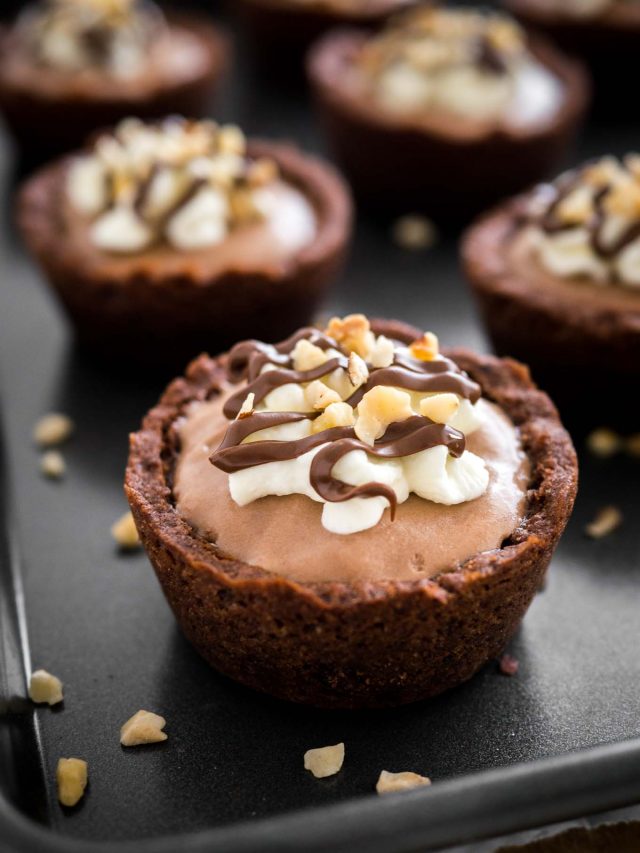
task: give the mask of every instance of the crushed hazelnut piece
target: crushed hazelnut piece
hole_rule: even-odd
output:
[[[420,402],[420,413],[424,416],[429,418],[436,423],[446,424],[456,413],[460,405],[460,401],[457,395],[453,393],[441,393],[423,398]]]
[[[504,654],[499,661],[499,669],[502,674],[508,676],[514,676],[517,674],[519,667],[519,660],[508,654]]]
[[[393,341],[381,334],[376,340],[369,355],[369,362],[373,368],[384,368],[392,365],[394,360],[394,346]]]
[[[622,447],[622,441],[620,436],[612,430],[607,428],[599,428],[590,433],[586,440],[587,447],[590,452],[595,455],[604,458],[611,457],[620,451]]]
[[[29,696],[32,701],[37,704],[46,703],[51,706],[59,703],[63,701],[63,685],[60,679],[45,670],[40,669],[33,672],[30,678],[29,689]]]
[[[437,336],[431,332],[426,332],[421,339],[416,340],[410,344],[409,349],[412,356],[417,359],[424,361],[430,361],[435,359],[439,353],[439,342]]]
[[[378,794],[382,794],[403,791],[431,784],[431,779],[409,771],[394,773],[382,770],[376,785],[376,790]]]
[[[129,747],[167,741],[168,735],[162,730],[166,724],[166,720],[161,716],[149,711],[140,710],[135,714],[120,728],[120,742],[122,746]]]
[[[329,387],[319,380],[314,380],[305,388],[305,397],[309,405],[315,410],[320,410],[324,409],[331,404],[341,402],[340,395],[334,390]]]
[[[326,407],[322,414],[312,422],[312,434],[316,434],[325,430],[337,427],[349,427],[354,425],[355,421],[355,416],[353,408],[347,402],[340,402],[338,403],[333,403]]]
[[[614,506],[607,506],[598,511],[593,521],[586,525],[585,532],[590,538],[599,539],[604,537],[610,534],[619,527],[623,520],[622,514],[618,508]]]
[[[226,125],[221,127],[218,132],[218,152],[226,154],[232,154],[243,155],[245,151],[246,141],[244,134],[240,128],[234,125]]]
[[[432,247],[437,242],[437,233],[434,224],[427,218],[417,215],[407,215],[399,218],[393,225],[392,232],[393,241],[401,248],[414,251],[424,250]]]
[[[238,420],[246,418],[253,414],[254,408],[255,394],[252,392],[247,395],[244,401],[237,416]]]
[[[368,319],[363,314],[352,314],[343,318],[333,317],[326,328],[326,333],[334,339],[348,351],[354,351],[365,359],[375,342]]]
[[[556,213],[557,218],[564,224],[579,224],[585,222],[591,215],[593,211],[592,194],[589,187],[580,187],[572,192],[561,201],[557,208]]]
[[[35,425],[33,431],[33,439],[36,444],[42,447],[51,447],[63,443],[70,436],[73,431],[74,426],[73,422],[68,416],[58,413],[51,413],[42,417]]]
[[[111,526],[111,532],[112,536],[121,549],[130,550],[137,548],[141,543],[131,512],[127,512]]]
[[[625,444],[625,449],[628,454],[633,457],[640,457],[640,433],[635,433],[627,438]]]
[[[342,767],[344,760],[345,750],[344,743],[340,743],[333,746],[311,749],[304,753],[304,767],[312,773],[315,778],[324,778],[338,773]]]
[[[40,461],[40,470],[43,475],[52,479],[59,479],[63,477],[66,471],[66,467],[64,458],[60,452],[55,450],[49,450],[42,455]]]
[[[352,351],[349,356],[348,365],[348,374],[350,382],[355,388],[359,388],[366,383],[369,377],[369,372],[365,361],[356,353]]]
[[[75,806],[80,800],[84,794],[88,779],[88,769],[87,762],[81,759],[75,758],[60,758],[58,762],[56,774],[58,793],[58,798],[62,805],[69,807]]]
[[[356,435],[364,442],[373,445],[375,440],[383,436],[388,426],[392,423],[405,420],[414,414],[411,405],[411,398],[408,393],[391,387],[379,385],[374,387],[364,395],[357,408],[358,417],[355,426]]]
[[[327,356],[324,350],[302,337],[296,344],[292,352],[292,359],[295,370],[302,371],[311,370],[325,363]]]

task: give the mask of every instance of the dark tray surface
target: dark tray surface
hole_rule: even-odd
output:
[[[66,701],[62,711],[37,711],[52,802],[45,819],[55,832],[86,839],[132,839],[181,833],[343,801],[371,791],[380,769],[410,769],[430,775],[436,783],[476,771],[565,754],[570,750],[640,736],[640,660],[638,653],[639,528],[631,522],[637,512],[638,464],[624,459],[602,462],[582,456],[581,489],[575,513],[554,560],[547,589],[536,599],[510,651],[521,661],[517,678],[502,677],[493,663],[466,685],[430,702],[388,712],[348,714],[320,712],[270,700],[232,684],[209,669],[181,637],[143,554],[123,557],[114,553],[108,527],[126,508],[121,488],[127,434],[157,397],[161,384],[134,375],[118,380],[82,362],[72,348],[56,308],[18,247],[10,228],[4,228],[5,269],[0,296],[0,364],[14,511],[22,554],[28,623],[34,667],[46,667],[64,679]],[[406,254],[392,245],[385,226],[361,221],[349,270],[327,309],[333,311],[364,310],[371,315],[392,315],[437,331],[446,343],[486,348],[457,266],[454,241],[446,241],[428,254]],[[294,99],[252,96],[223,112],[261,134],[293,137],[316,148],[304,112]],[[68,412],[76,422],[77,433],[65,449],[69,475],[60,485],[40,478],[30,436],[34,420],[50,409]],[[58,756],[85,756],[90,766],[90,791],[79,809],[65,815],[54,800],[53,777]],[[166,715],[169,743],[136,751],[123,751],[118,744],[119,725],[141,706]],[[347,744],[346,766],[336,778],[318,781],[301,768],[305,749],[342,740]],[[585,523],[607,502],[619,505],[629,522],[608,539],[593,543],[582,536]],[[626,151],[628,135],[589,135],[580,154],[607,150]]]

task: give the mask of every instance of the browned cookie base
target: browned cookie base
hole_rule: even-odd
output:
[[[229,47],[226,37],[206,20],[197,16],[173,15],[169,20],[196,34],[207,50],[208,60],[206,68],[190,80],[167,86],[150,98],[134,99],[127,97],[97,97],[93,99],[71,96],[66,98],[50,97],[43,93],[17,90],[3,76],[0,64],[0,110],[17,144],[19,152],[27,166],[34,166],[58,155],[83,145],[91,133],[97,129],[117,124],[122,119],[133,116],[143,119],[161,118],[173,114],[201,117],[208,116],[219,83],[228,63]],[[4,40],[0,31],[0,50]]]
[[[506,7],[527,27],[542,32],[552,41],[570,54],[580,57],[590,69],[594,87],[594,108],[599,118],[627,119],[638,112],[635,101],[629,98],[628,88],[624,84],[624,69],[634,67],[640,48],[640,16],[635,9],[624,15],[607,13],[590,18],[573,18],[540,9],[537,0],[505,0]]]
[[[555,119],[523,134],[500,128],[479,137],[464,138],[432,132],[423,125],[396,118],[365,98],[357,99],[339,85],[345,69],[361,47],[367,36],[359,31],[342,31],[327,35],[310,53],[307,64],[310,81],[329,143],[337,159],[341,163],[358,199],[366,206],[390,214],[422,211],[440,222],[463,222],[500,199],[538,180],[553,170],[572,142],[585,112],[589,94],[588,80],[580,65],[560,54],[545,42],[532,41],[530,47],[535,56],[563,82],[566,88],[566,98]]]
[[[640,414],[634,392],[640,380],[640,293],[635,311],[580,302],[579,297],[569,303],[566,298],[550,299],[548,290],[541,291],[535,288],[535,272],[528,281],[511,268],[505,247],[511,237],[521,199],[515,199],[490,212],[469,229],[464,239],[462,251],[465,270],[496,352],[525,360],[530,367],[534,378],[553,398],[573,432],[579,433],[600,425],[618,426],[626,432],[640,428]],[[593,404],[603,393],[611,403],[604,407]]]
[[[279,165],[283,178],[304,193],[316,211],[317,234],[311,243],[294,254],[282,274],[275,278],[269,272],[252,274],[230,271],[205,282],[197,278],[190,261],[190,253],[185,252],[182,275],[165,276],[161,267],[147,270],[147,274],[114,279],[97,271],[79,268],[65,250],[64,227],[58,212],[67,160],[62,160],[38,173],[25,184],[19,200],[18,221],[25,240],[62,303],[74,327],[79,345],[111,364],[140,365],[150,368],[181,370],[188,361],[202,351],[218,352],[242,338],[257,337],[278,341],[309,321],[327,290],[335,280],[344,262],[351,231],[351,203],[342,179],[328,165],[285,144],[255,141],[249,143],[249,156],[273,158]]]
[[[125,487],[141,538],[168,600],[186,636],[209,663],[224,674],[252,688],[286,699],[323,707],[346,708],[394,706],[430,697],[465,681],[506,646],[540,586],[552,554],[570,514],[576,492],[577,466],[574,449],[549,399],[531,384],[527,369],[514,362],[456,351],[449,353],[482,387],[485,394],[505,409],[520,430],[532,472],[523,522],[499,550],[481,553],[438,577],[415,582],[299,584],[235,560],[196,532],[177,514],[171,489],[178,449],[172,425],[191,401],[207,399],[216,394],[224,375],[224,356],[214,361],[204,355],[191,364],[185,377],[175,380],[132,438]],[[409,341],[419,333],[405,324],[379,322],[375,330]]]

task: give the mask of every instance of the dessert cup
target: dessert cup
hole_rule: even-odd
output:
[[[575,194],[562,209],[559,202],[573,192],[585,192],[577,183],[584,169],[563,176],[552,185],[545,185],[506,202],[480,218],[465,234],[462,251],[465,270],[496,352],[527,361],[535,379],[549,392],[573,431],[581,432],[604,423],[630,432],[640,425],[637,406],[628,389],[636,387],[640,376],[640,293],[636,273],[637,216],[618,220],[628,230],[616,253],[613,243],[596,250],[589,235],[582,234],[596,219],[590,202],[583,210],[584,199]],[[605,388],[615,404],[603,410],[594,403],[594,394]],[[600,181],[591,186],[597,208],[603,203],[604,184]],[[628,279],[623,282],[613,269],[616,265]],[[619,168],[609,160],[605,170]],[[540,203],[540,212],[529,214]]]
[[[533,36],[523,43],[530,66],[545,76],[546,84],[554,87],[555,106],[548,109],[539,103],[540,115],[516,122],[495,117],[479,120],[469,115],[449,113],[447,108],[398,109],[397,104],[401,91],[393,98],[393,108],[382,103],[354,79],[354,70],[372,45],[371,37],[359,30],[346,30],[329,33],[309,53],[307,68],[319,113],[330,147],[350,182],[358,200],[367,208],[390,214],[420,211],[443,223],[461,223],[503,197],[533,183],[554,168],[570,147],[588,105],[589,83],[581,65],[561,53],[547,42]],[[477,109],[466,99],[465,110]]]
[[[475,499],[438,495],[438,502],[401,494],[392,522],[389,511],[368,516],[367,501],[381,501],[389,486],[367,483],[353,489],[335,480],[337,468],[321,473],[321,469],[349,428],[332,426],[308,474],[327,502],[309,493],[290,468],[279,494],[268,466],[244,468],[266,458],[292,459],[288,440],[271,440],[237,444],[238,436],[250,433],[265,387],[247,400],[241,375],[248,366],[259,383],[272,383],[274,373],[261,371],[266,357],[287,365],[286,353],[299,354],[300,338],[345,355],[358,342],[335,334],[340,327],[333,321],[325,338],[313,329],[304,329],[274,350],[250,341],[215,359],[203,354],[166,391],[131,439],[125,488],[141,538],[168,601],[186,637],[214,668],[247,686],[292,701],[333,708],[386,707],[427,698],[463,682],[504,649],[542,583],[551,556],[570,514],[576,490],[576,459],[572,444],[547,396],[534,386],[525,367],[515,362],[458,350],[448,352],[449,359],[426,364],[404,354],[392,363],[409,367],[392,380],[374,367],[381,338],[364,355],[371,372],[361,388],[355,434],[363,436],[370,425],[361,406],[388,381],[449,393],[428,393],[429,408],[457,397],[460,430],[415,414],[404,425],[386,420],[385,438],[414,441],[442,460],[437,442],[445,442],[467,472],[458,485]],[[490,442],[508,467],[470,460],[456,443],[464,438],[459,412],[467,419],[479,392],[481,409],[497,429]],[[428,350],[434,339],[401,322],[374,322],[374,333],[394,342],[394,352],[413,341]],[[344,425],[345,402],[327,406],[319,416]],[[240,506],[227,490],[238,472],[233,489],[248,487],[252,493]],[[486,437],[482,428],[468,445],[478,451]],[[227,433],[221,419],[222,401],[227,416],[236,417]],[[423,428],[440,438],[419,444]],[[381,462],[387,452],[374,443],[371,450]],[[304,416],[287,413],[285,429]],[[433,489],[435,476],[412,488]],[[502,485],[510,495],[497,512]]]
[[[104,69],[63,69],[35,62],[22,42],[17,27],[0,29],[0,109],[25,163],[31,165],[44,162],[52,157],[79,147],[94,130],[110,126],[131,115],[149,119],[174,114],[203,116],[208,114],[220,80],[228,63],[229,46],[226,37],[202,15],[178,13],[167,17],[163,37],[150,49],[153,65],[129,78],[121,78]],[[170,62],[166,54],[172,48],[175,54],[175,62]]]
[[[69,205],[68,186],[74,165],[84,159],[78,155],[57,160],[31,177],[22,188],[18,202],[18,222],[26,244],[64,308],[82,348],[109,365],[143,364],[149,369],[179,368],[201,351],[218,352],[239,338],[260,334],[275,341],[310,319],[326,292],[340,272],[350,240],[351,206],[349,194],[340,177],[330,166],[288,144],[256,140],[247,143],[246,163],[273,163],[279,175],[277,187],[286,207],[278,208],[262,221],[248,220],[219,240],[191,247],[194,224],[186,221],[181,225],[185,246],[177,247],[162,236],[145,247],[126,249],[126,242],[140,225],[130,202],[131,223],[118,224],[119,252],[95,244],[91,222]],[[219,228],[215,200],[211,219],[195,223],[198,227]]]

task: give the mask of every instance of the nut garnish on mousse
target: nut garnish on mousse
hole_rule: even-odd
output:
[[[559,277],[584,279],[598,285],[616,284],[630,288],[640,288],[640,155],[630,153],[622,161],[609,156],[563,174],[553,183],[540,185],[524,204],[521,219],[525,244],[548,273]]]
[[[515,22],[505,15],[464,9],[438,9],[422,7],[408,11],[394,20],[385,31],[369,40],[362,49],[356,63],[356,77],[385,110],[398,114],[422,114],[428,121],[439,115],[470,122],[507,123],[511,125],[528,125],[546,118],[557,110],[563,95],[561,84],[528,50],[524,33]]]
[[[366,316],[334,317],[324,331],[306,327],[277,346],[249,340],[233,347],[226,363],[227,383],[220,398],[204,403],[194,403],[177,426],[181,449],[173,484],[179,512],[199,530],[214,536],[218,547],[268,570],[306,579],[356,575],[406,577],[434,573],[481,550],[497,548],[519,523],[527,482],[527,466],[515,427],[498,407],[482,398],[480,386],[440,352],[437,337],[430,332],[408,345],[374,333]]]
[[[281,178],[276,163],[268,158],[253,159],[248,155],[246,138],[240,129],[233,125],[220,126],[211,121],[193,121],[172,117],[161,122],[145,124],[135,119],[124,120],[113,132],[100,136],[89,153],[76,159],[68,169],[67,194],[74,215],[86,223],[90,245],[106,253],[133,255],[164,247],[177,252],[216,250],[235,239],[235,253],[240,257],[245,245],[236,238],[246,236],[263,248],[266,254],[294,252],[313,240],[316,228],[314,211],[302,193]]]

